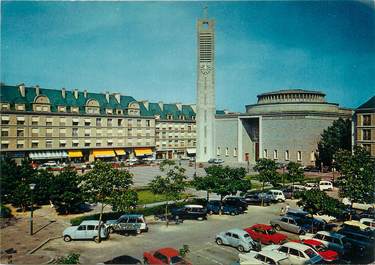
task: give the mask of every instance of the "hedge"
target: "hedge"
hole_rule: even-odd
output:
[[[5,205],[1,204],[0,207],[0,217],[3,218],[8,218],[12,217],[11,210],[7,207]]]
[[[165,205],[160,205],[158,206],[151,207],[145,208],[138,208],[131,211],[128,213],[133,213],[142,214],[145,216],[156,215],[163,214],[165,211]],[[97,214],[87,215],[74,218],[70,220],[70,223],[74,226],[79,225],[82,221],[89,220],[99,220],[99,218],[100,214],[98,212]],[[118,219],[121,215],[126,214],[123,212],[104,212],[102,218],[104,222],[108,220],[114,220]],[[170,209],[174,207],[179,207],[184,205],[188,203],[188,202],[180,202],[171,204],[168,205],[169,209]],[[191,200],[189,203],[192,203]]]

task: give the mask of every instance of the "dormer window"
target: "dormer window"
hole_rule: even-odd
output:
[[[113,110],[111,109],[106,109],[106,113],[109,114],[113,114]]]
[[[58,106],[58,112],[66,112],[66,107],[64,106]]]
[[[121,109],[117,109],[116,112],[116,114],[120,115],[123,114],[123,110]]]
[[[154,116],[156,120],[159,120],[160,119],[160,115],[156,115]]]
[[[181,115],[179,115],[179,119],[181,120],[185,120],[185,116]]]
[[[8,103],[2,103],[1,106],[1,110],[10,110],[10,104]]]
[[[71,107],[71,112],[74,113],[79,113],[79,107]]]
[[[192,120],[196,120],[196,116],[192,116]]]
[[[173,115],[169,114],[167,116],[167,120],[172,120],[173,119]]]
[[[25,111],[25,105],[23,104],[16,104],[15,106],[17,111]]]

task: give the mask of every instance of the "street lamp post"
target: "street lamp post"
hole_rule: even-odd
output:
[[[29,184],[29,185],[31,192],[31,204],[30,219],[30,235],[33,235],[33,191],[35,188],[36,184],[33,183]]]

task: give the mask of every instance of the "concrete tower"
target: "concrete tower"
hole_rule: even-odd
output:
[[[215,127],[215,115],[216,111],[215,98],[215,60],[214,56],[215,48],[215,34],[214,30],[215,20],[209,20],[207,16],[207,8],[205,8],[205,19],[199,19],[197,23],[197,44],[198,48],[197,59],[197,115],[196,119],[197,125],[197,156],[196,158],[197,162],[207,162],[207,160],[214,157],[215,135],[214,131]]]

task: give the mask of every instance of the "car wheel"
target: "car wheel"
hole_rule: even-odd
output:
[[[67,235],[66,234],[63,238],[65,242],[70,242],[71,241],[71,237]]]
[[[244,247],[241,245],[240,244],[237,248],[239,252],[244,252]]]
[[[202,221],[203,219],[203,217],[198,217],[197,219],[198,221]]]
[[[99,237],[97,236],[96,235],[93,239],[95,243],[99,243]]]
[[[218,245],[222,245],[223,243],[222,239],[218,238],[217,237],[216,242]]]
[[[114,233],[114,231],[113,227],[110,227],[108,231],[110,232],[108,233]]]
[[[235,212],[231,211],[233,212],[230,212],[231,217],[232,216],[235,216],[236,215]]]
[[[301,235],[305,235],[306,234],[305,230],[300,230],[299,233]]]
[[[278,203],[284,202],[283,201],[282,199],[278,199]]]
[[[276,225],[274,226],[276,230],[280,231],[281,230],[281,226],[280,225]]]
[[[211,216],[213,213],[213,211],[211,210],[208,212]]]
[[[149,264],[148,260],[146,259],[145,258],[143,264]]]

